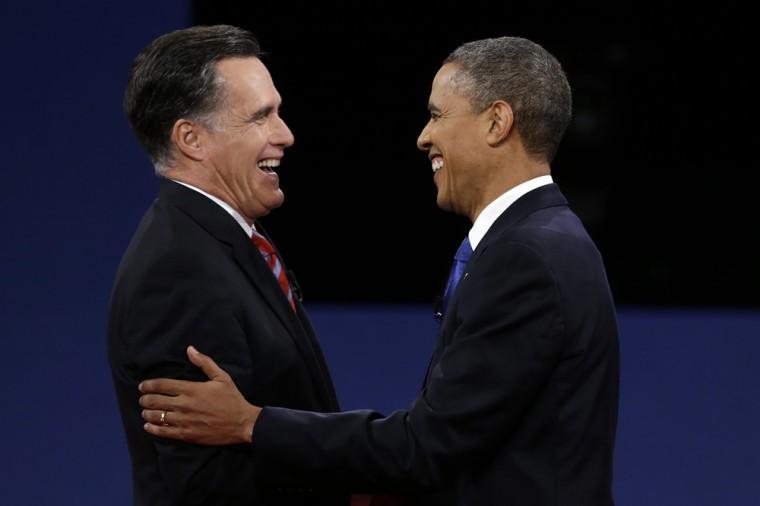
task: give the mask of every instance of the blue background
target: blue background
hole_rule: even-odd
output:
[[[140,216],[156,194],[151,165],[136,144],[121,113],[121,97],[129,65],[136,53],[155,36],[191,23],[187,3],[177,0],[154,2],[140,0],[128,4],[99,2],[30,2],[0,6],[4,60],[1,82],[4,114],[1,124],[4,185],[0,211],[3,238],[0,250],[0,332],[3,353],[2,412],[0,419],[0,504],[17,506],[48,504],[131,504],[129,461],[105,355],[105,331],[109,293],[116,266]],[[621,402],[615,475],[616,500],[620,506],[648,504],[690,506],[759,503],[760,449],[760,382],[756,364],[760,351],[760,315],[752,309],[668,309],[620,307],[622,367]],[[416,395],[435,339],[435,325],[428,305],[347,305],[309,304],[309,309],[324,347],[344,408],[372,407],[386,412],[406,406]]]

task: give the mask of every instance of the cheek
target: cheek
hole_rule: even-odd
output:
[[[449,169],[446,173],[446,184],[450,192],[458,185],[460,179],[458,173],[457,166],[452,159]]]
[[[240,160],[246,159],[248,160],[258,158],[263,150],[266,143],[259,132],[254,131],[250,131],[237,137],[225,147],[232,156]]]

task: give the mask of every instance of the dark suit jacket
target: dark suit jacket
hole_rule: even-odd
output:
[[[340,481],[360,488],[417,492],[438,490],[437,494],[411,496],[412,504],[591,506],[611,505],[612,459],[617,416],[619,363],[616,316],[600,254],[557,187],[552,184],[529,192],[507,209],[493,224],[472,255],[465,274],[449,304],[421,394],[409,409],[384,417],[368,410],[323,416],[272,407],[264,408],[254,431],[255,456],[291,482]]]
[[[113,288],[108,333],[108,353],[133,465],[134,500],[136,505],[339,504],[338,499],[314,496],[297,490],[283,491],[260,478],[260,471],[251,459],[251,446],[204,447],[152,438],[142,428],[137,385],[141,380],[154,377],[169,377],[199,380],[205,379],[201,371],[190,364],[184,351],[189,343],[213,357],[230,374],[246,398],[253,403],[322,411],[338,411],[336,396],[320,347],[299,301],[297,317],[259,252],[234,219],[209,198],[169,180],[161,180],[159,196],[142,220],[122,260]]]

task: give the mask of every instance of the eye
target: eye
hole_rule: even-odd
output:
[[[252,123],[260,125],[264,123],[266,120],[266,115],[258,114],[256,114],[249,119],[249,122]]]
[[[430,119],[431,121],[435,121],[439,119],[441,115],[437,112],[430,111]]]
[[[249,122],[251,122],[260,125],[264,124],[268,118],[275,110],[271,107],[266,107],[257,111],[249,117]]]

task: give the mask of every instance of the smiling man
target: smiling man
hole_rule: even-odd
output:
[[[158,375],[176,378],[201,379],[199,371],[186,363],[185,349],[190,342],[211,351],[231,374],[241,391],[253,402],[320,411],[338,411],[334,389],[319,346],[280,257],[256,220],[282,205],[284,197],[276,171],[286,150],[295,140],[279,114],[280,97],[263,62],[257,40],[248,32],[229,25],[184,29],[159,37],[144,49],[135,59],[124,99],[125,112],[160,176],[158,197],[143,218],[121,262],[113,288],[108,334],[109,358],[132,461],[134,504],[147,506],[211,504],[324,505],[348,504],[347,497],[324,496],[308,490],[277,487],[251,459],[248,446],[204,447],[156,439],[143,432],[136,387],[141,380]],[[171,414],[166,413],[161,423],[171,423]]]
[[[440,332],[420,394],[408,409],[385,416],[371,410],[329,414],[315,413],[247,402],[235,388],[235,381],[208,356],[189,348],[189,359],[204,370],[210,381],[200,383],[165,379],[146,380],[141,386],[146,431],[157,436],[206,444],[250,443],[253,458],[291,484],[328,484],[408,493],[410,505],[611,506],[613,453],[617,418],[619,361],[616,315],[600,253],[551,177],[549,167],[571,117],[571,90],[559,62],[539,45],[522,38],[506,37],[470,42],[453,51],[435,76],[429,100],[430,119],[416,142],[430,159],[439,207],[467,216],[474,224],[456,254],[444,300]],[[165,412],[171,417],[169,425],[158,423]]]

